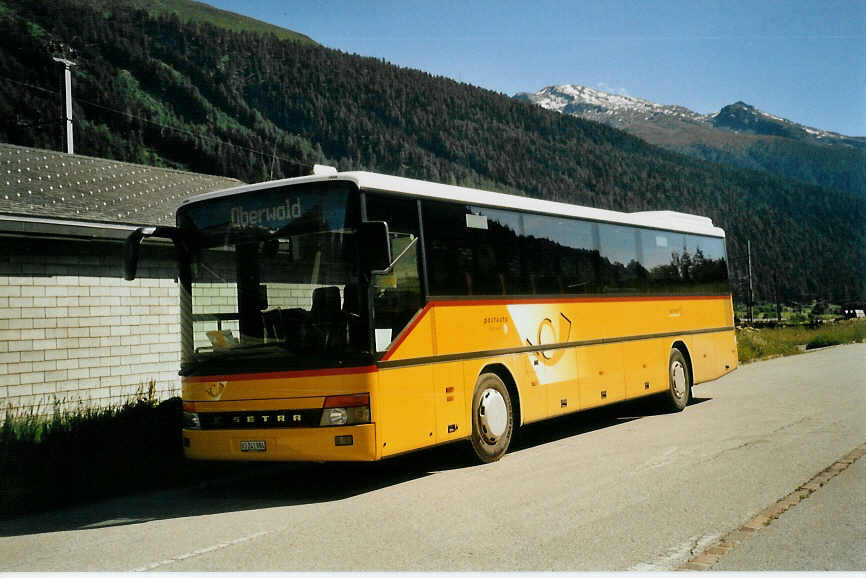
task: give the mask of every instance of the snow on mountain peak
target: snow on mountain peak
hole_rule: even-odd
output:
[[[696,127],[769,136],[781,136],[798,139],[806,138],[821,142],[842,142],[864,148],[864,139],[809,127],[762,111],[753,106],[741,101],[723,107],[719,112],[704,115],[679,105],[664,105],[624,94],[616,94],[575,84],[563,84],[544,88],[534,93],[519,93],[514,97],[561,113],[603,123],[632,132],[650,141],[657,137],[662,142],[668,142],[674,131],[690,131],[689,127]]]
[[[708,122],[708,117],[680,106],[659,104],[643,99],[621,94],[615,94],[575,84],[563,84],[544,88],[535,93],[522,93],[519,97],[549,109],[564,113],[576,113],[589,119],[595,115],[604,116],[615,116],[619,114],[626,114],[630,116],[640,116],[647,120],[660,114],[700,123]]]

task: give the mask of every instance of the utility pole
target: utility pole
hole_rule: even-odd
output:
[[[753,304],[753,294],[752,273],[751,250],[751,243],[749,239],[747,242],[748,264],[748,276],[749,284],[748,303],[749,319],[750,323],[753,323],[753,314],[752,310]]]
[[[68,59],[59,57],[53,57],[54,61],[64,64],[65,70],[64,74],[65,86],[65,115],[67,154],[74,154],[73,135],[72,112],[71,79],[71,66],[74,66],[76,63]]]
[[[781,309],[781,305],[779,300],[779,296],[777,276],[774,270],[773,278],[774,288],[774,296],[776,304],[777,321],[781,324],[782,318]]]

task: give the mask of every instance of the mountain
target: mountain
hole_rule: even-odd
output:
[[[642,99],[630,96],[613,94],[577,85],[550,86],[535,93],[518,93],[515,98],[536,104],[545,108],[566,114],[604,123],[625,130],[635,125],[650,127],[667,125],[673,127],[709,127],[708,117],[680,106],[658,104]]]
[[[746,242],[750,240],[757,298],[804,299],[815,296],[840,301],[866,295],[866,198],[852,193],[811,186],[756,171],[736,169],[680,155],[600,123],[571,117],[450,79],[261,32],[239,31],[168,12],[114,8],[106,10],[102,0],[0,0],[0,141],[26,146],[58,149],[63,146],[61,67],[51,60],[54,48],[63,44],[75,50],[76,65],[72,69],[76,153],[170,167],[253,182],[308,173],[312,163],[332,164],[341,169],[364,169],[623,211],[679,210],[708,216],[727,231],[733,290],[738,300],[744,296]]]
[[[847,136],[810,127],[769,114],[743,102],[739,102],[726,106],[716,113],[704,115],[681,106],[657,104],[643,99],[607,93],[578,85],[559,85],[545,88],[535,93],[518,93],[515,98],[566,114],[603,123],[628,132],[651,143],[698,158],[745,168],[761,170],[820,186],[866,194],[866,138]]]
[[[724,129],[739,133],[784,137],[814,144],[837,145],[847,145],[857,148],[866,149],[866,138],[848,137],[841,134],[809,127],[762,111],[741,101],[724,107],[718,112],[708,117],[715,128]]]

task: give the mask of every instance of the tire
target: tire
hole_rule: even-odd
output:
[[[477,380],[472,399],[472,433],[470,439],[475,454],[482,463],[490,463],[498,460],[506,453],[512,437],[513,429],[513,416],[512,401],[505,385],[500,377],[492,373],[483,373]]]
[[[683,410],[688,403],[691,396],[691,372],[683,354],[679,349],[673,348],[670,353],[669,358],[669,367],[668,371],[669,379],[669,389],[666,395],[667,405],[668,409],[673,412],[678,412]]]

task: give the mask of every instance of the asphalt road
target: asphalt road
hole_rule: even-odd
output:
[[[473,466],[463,446],[448,446],[371,465],[239,465],[234,476],[182,491],[152,493],[0,523],[0,570],[27,571],[164,570],[168,571],[375,570],[635,570],[674,569],[866,440],[866,344],[833,348],[744,366],[727,377],[695,388],[695,402],[679,414],[657,413],[652,402],[633,402],[527,427],[501,462]],[[779,547],[793,540],[824,550],[824,558],[808,557],[797,563],[796,569],[865,569],[862,551],[852,552],[851,544],[862,546],[863,513],[864,482],[862,459],[787,513],[721,559],[717,569],[761,569],[770,557],[793,560],[797,552]],[[798,528],[787,534],[786,519]],[[749,547],[758,551],[759,557],[747,557]],[[837,524],[826,518],[847,516]]]
[[[831,480],[820,490],[722,557],[712,570],[731,571],[751,570],[774,571],[798,571],[803,570],[836,571],[866,570],[866,459],[862,458]]]

